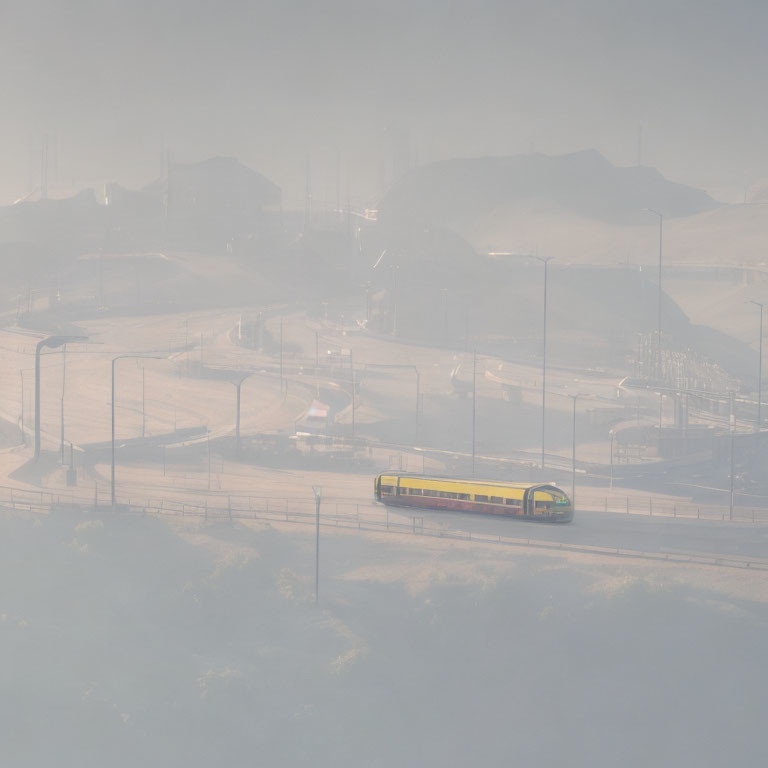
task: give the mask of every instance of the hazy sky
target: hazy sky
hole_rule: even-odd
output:
[[[392,171],[393,146],[409,142],[419,162],[447,157],[539,151],[552,154],[595,146],[617,165],[637,162],[638,124],[643,124],[643,160],[671,178],[704,187],[717,196],[737,199],[744,185],[768,175],[768,144],[764,140],[768,108],[762,87],[768,59],[763,37],[768,25],[768,4],[759,0],[575,0],[509,0],[364,2],[141,0],[0,0],[0,201],[22,196],[39,183],[41,137],[48,132],[59,181],[80,185],[110,178],[137,186],[159,175],[164,145],[182,162],[217,154],[235,155],[282,185],[289,205],[301,199],[306,154],[312,154],[314,196],[334,198],[337,152],[349,173],[353,200],[373,199]]]

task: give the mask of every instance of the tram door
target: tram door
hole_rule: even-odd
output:
[[[527,516],[533,516],[535,513],[535,493],[534,489],[527,489],[524,494],[523,504],[524,508],[523,513]]]

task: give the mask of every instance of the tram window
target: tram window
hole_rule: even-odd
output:
[[[394,490],[394,486],[388,485],[382,485],[381,488],[381,492],[384,494],[393,494]]]
[[[454,495],[460,500],[469,500],[470,498],[470,494],[466,493],[459,493]]]
[[[422,489],[418,488],[409,488],[408,491],[410,495],[421,496],[422,494]]]
[[[423,494],[424,496],[433,497],[437,496],[437,492],[435,490],[429,489],[423,489]]]
[[[505,499],[504,502],[506,505],[519,506],[519,500],[515,499]]]
[[[504,501],[502,497],[495,496],[491,496],[490,499],[491,503],[501,504],[505,502]]]
[[[475,501],[486,502],[488,501],[488,495],[476,494],[475,495],[474,497]]]

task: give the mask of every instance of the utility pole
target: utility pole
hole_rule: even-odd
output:
[[[208,427],[206,430],[207,456],[208,472],[208,490],[212,489],[211,488],[211,453],[210,434],[210,430]]]
[[[472,403],[472,475],[474,476],[475,472],[476,454],[476,349],[473,354],[473,380]]]
[[[131,358],[136,359],[153,359],[157,360],[164,359],[158,356],[128,354],[126,355],[119,355],[112,359],[111,364],[111,504],[114,511],[116,504],[116,468],[115,417],[116,364],[118,360]]]
[[[415,419],[415,441],[417,444],[419,440],[420,428],[420,374],[418,369],[414,365],[414,370],[416,378],[416,396]]]
[[[763,310],[766,303],[751,301],[751,303],[759,307],[760,311],[759,353],[758,376],[757,416],[756,431],[759,433],[762,427],[761,404],[762,398],[762,373],[763,327]]]
[[[356,407],[355,384],[355,376],[352,351],[350,348],[350,364],[351,386],[351,396],[352,418],[352,437],[355,437],[356,421]]]
[[[734,393],[730,394],[730,417],[729,421],[730,437],[730,494],[729,519],[733,521],[734,513],[734,444],[735,422],[734,399]]]
[[[283,357],[283,318],[281,315],[280,320],[279,343],[279,364],[280,376],[281,396],[284,391]]]
[[[43,347],[57,348],[71,341],[85,340],[85,337],[79,336],[50,336],[38,342],[35,349],[35,439],[34,458],[36,462],[39,459],[41,447],[40,401],[40,382],[41,367],[40,362],[41,354]]]
[[[145,436],[146,419],[145,406],[145,369],[146,368],[142,367],[142,419],[141,434],[142,440]]]
[[[240,430],[241,422],[241,388],[243,381],[242,379],[236,383],[236,449],[239,457],[241,450],[241,434]]]
[[[575,512],[575,498],[576,476],[576,407],[578,395],[571,395],[573,402],[572,438],[572,484],[571,503],[573,511]]]
[[[658,290],[657,309],[658,313],[657,324],[657,352],[656,373],[658,382],[662,380],[662,350],[661,346],[662,342],[662,258],[663,236],[663,214],[647,207],[645,211],[657,216],[659,220],[659,237],[658,260]]]
[[[547,299],[548,277],[548,263],[554,257],[534,257],[544,265],[543,306],[542,356],[542,387],[541,398],[542,402],[541,447],[541,469],[544,470],[545,466],[545,437],[546,415],[546,375],[547,329]]]
[[[24,374],[23,370],[20,370],[21,386],[21,422],[22,444],[26,445],[26,441],[24,427]]]
[[[65,459],[65,433],[64,410],[65,387],[66,377],[66,344],[62,346],[62,386],[61,397],[60,420],[60,442],[61,464],[64,465]]]
[[[614,439],[615,435],[614,430],[610,430],[609,434],[610,438],[610,471],[609,490],[612,490],[613,486],[613,478],[614,456]]]

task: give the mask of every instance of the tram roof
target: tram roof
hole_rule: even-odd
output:
[[[426,475],[413,473],[383,472],[378,476],[431,480],[445,482],[452,482],[479,485],[494,486],[502,486],[519,489],[526,489],[542,487],[560,488],[555,483],[545,482],[524,483],[501,480],[485,480],[470,478],[459,478],[451,476]]]

